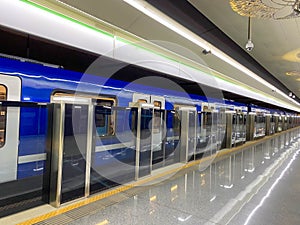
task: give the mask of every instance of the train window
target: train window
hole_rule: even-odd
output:
[[[162,112],[160,111],[156,110],[154,111],[153,126],[153,133],[160,133],[162,129],[162,120],[161,115],[162,117]],[[154,106],[158,108],[158,106],[160,110],[161,107],[161,102],[159,101],[154,101]]]
[[[114,122],[114,114],[113,114],[111,109],[114,104],[114,101],[112,100],[106,100],[98,99],[97,102],[97,104],[95,108],[95,121],[96,131],[98,135],[99,136],[104,137],[102,136],[107,136],[114,135],[115,130],[114,127],[115,126]]]
[[[208,112],[207,115],[207,125],[210,126],[212,125],[212,113]]]
[[[139,99],[138,102],[141,103],[147,103],[147,100],[145,99]]]
[[[179,136],[180,134],[181,125],[180,122],[180,116],[178,111],[175,111],[172,123],[173,124],[174,136]]]
[[[215,112],[213,113],[212,114],[214,124],[215,123],[216,123],[218,118],[218,114]]]
[[[208,106],[203,106],[202,112],[203,111],[205,111],[203,112],[208,111]]]
[[[159,101],[154,101],[154,107],[158,107],[161,108],[161,102]]]
[[[270,122],[273,123],[275,122],[275,119],[273,115],[272,115],[270,119]]]
[[[239,114],[239,124],[242,125],[244,124],[244,119],[243,114]]]
[[[83,94],[81,95],[77,95],[65,93],[58,92],[54,94],[54,96],[67,97],[77,97],[75,96],[82,98],[90,98],[96,101],[95,112],[95,119],[94,123],[96,128],[96,132],[100,137],[105,136],[114,135],[115,131],[115,113],[112,112],[112,107],[115,105],[116,99],[112,98],[108,98],[102,97]]]
[[[5,143],[6,124],[6,117],[7,109],[6,107],[1,105],[0,108],[0,147],[3,147]],[[6,86],[0,84],[0,101],[3,101],[7,100],[7,90]]]
[[[234,126],[237,122],[236,121],[236,114],[233,114],[232,119],[232,123]]]
[[[204,112],[202,115],[203,119],[202,128],[205,129],[210,129],[210,127],[212,124],[212,113],[210,112]]]
[[[161,113],[159,112],[154,112],[154,116],[153,120],[154,118],[153,127],[153,133],[159,133],[161,130],[162,129],[161,124],[162,120],[161,117]]]

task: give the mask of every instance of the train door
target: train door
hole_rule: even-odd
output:
[[[191,160],[194,160],[195,156],[196,142],[196,126],[197,115],[196,107],[182,106],[177,106],[176,109],[179,113],[181,124],[181,136],[180,140],[181,144],[180,149],[180,162],[187,162]]]
[[[77,97],[70,95],[52,96],[52,103],[56,103],[53,110],[53,126],[52,149],[50,193],[50,203],[57,207],[66,202],[89,195],[90,169],[89,164],[90,166],[92,143],[93,121],[93,111],[92,98]]]
[[[17,179],[18,150],[19,134],[19,122],[20,108],[16,107],[8,107],[0,106],[0,183],[12,181]],[[0,101],[20,101],[21,91],[21,80],[17,77],[6,76],[1,74],[0,79]]]

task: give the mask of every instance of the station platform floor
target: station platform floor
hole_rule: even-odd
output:
[[[280,150],[264,148],[264,145],[249,148],[230,154],[212,162],[201,163],[131,188],[102,199],[86,204],[78,205],[71,210],[60,211],[55,209],[51,217],[37,220],[31,219],[19,224],[63,224],[80,225],[87,224],[94,225],[117,224],[195,224],[232,224],[236,225],[243,224],[255,225],[284,224],[300,224],[300,146],[300,142],[296,141]],[[0,224],[13,224],[13,220],[9,217],[0,220]],[[44,210],[42,207],[35,210]],[[34,217],[34,210],[31,216]]]

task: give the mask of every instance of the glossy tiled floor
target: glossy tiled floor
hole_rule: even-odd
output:
[[[138,193],[133,195],[130,191],[119,194],[118,198],[123,199],[112,203],[108,206],[100,208],[89,215],[68,223],[73,225],[91,224],[95,225],[114,224],[261,224],[300,224],[300,173],[300,159],[297,151],[300,145],[297,143],[275,153],[275,149],[267,150],[266,145],[260,145],[232,155],[218,162],[213,163],[203,170],[196,166],[192,170],[164,181],[162,183],[143,188]]]

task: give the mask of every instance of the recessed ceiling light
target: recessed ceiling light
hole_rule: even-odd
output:
[[[282,56],[283,59],[287,61],[296,62],[300,62],[300,58],[299,56],[300,52],[300,48],[293,50],[289,52]]]
[[[285,74],[288,76],[300,76],[300,71],[287,71]]]

